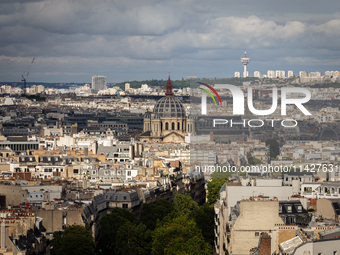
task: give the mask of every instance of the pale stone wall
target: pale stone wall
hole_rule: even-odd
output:
[[[317,207],[316,214],[318,216],[322,216],[323,218],[336,220],[337,221],[338,219],[334,212],[334,210],[330,200],[323,198],[319,199],[317,199],[316,203]]]
[[[274,230],[276,224],[283,224],[283,220],[279,216],[279,201],[240,201],[240,214],[231,230],[230,250],[234,255],[241,254],[249,254],[249,250],[253,248],[258,246],[259,236],[262,232],[270,232]],[[272,252],[275,251],[275,247],[272,247]]]

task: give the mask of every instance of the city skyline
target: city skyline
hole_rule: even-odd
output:
[[[0,3],[2,14],[0,20],[0,29],[3,35],[0,47],[0,82],[20,81],[32,58],[36,58],[27,82],[90,82],[93,75],[101,74],[107,76],[107,82],[117,82],[135,80],[165,79],[167,72],[171,71],[174,80],[192,76],[212,78],[234,77],[234,72],[242,72],[243,66],[239,62],[246,47],[251,60],[248,70],[251,77],[255,70],[264,73],[268,70],[293,70],[296,76],[300,71],[313,72],[317,71],[322,72],[339,69],[339,47],[336,43],[339,39],[340,13],[335,11],[340,7],[340,2],[328,1],[326,5],[315,1],[285,2],[273,4],[266,0],[254,3],[212,1],[214,2],[181,0],[175,1],[170,4],[158,1],[129,2],[83,1],[57,1],[31,0],[24,3],[20,1],[4,1]]]

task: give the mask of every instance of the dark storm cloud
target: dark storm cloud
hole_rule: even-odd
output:
[[[37,60],[35,66],[31,73],[31,79],[42,81],[90,81],[90,76],[98,73],[107,75],[109,81],[161,78],[170,70],[176,79],[189,75],[212,77],[231,77],[234,72],[243,70],[239,60],[245,47],[252,60],[248,67],[250,71],[260,70],[263,74],[269,69],[293,69],[297,73],[299,68],[323,71],[329,68],[335,70],[339,62],[340,13],[333,10],[339,10],[340,2],[334,1],[321,2],[308,0],[292,1],[274,1],[270,0],[250,1],[243,0],[235,1],[205,1],[183,0],[164,1],[152,0],[147,1],[65,0],[33,1],[0,1],[0,55],[1,81],[16,80],[34,56]]]

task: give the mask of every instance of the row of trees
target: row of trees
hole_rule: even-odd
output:
[[[116,208],[102,219],[100,223],[100,236],[98,242],[98,251],[104,254],[153,254],[157,255],[170,254],[211,254],[214,235],[213,229],[214,223],[214,211],[213,207],[206,204],[200,207],[188,194],[184,195],[176,194],[174,204],[166,200],[161,200],[151,204],[144,204],[142,208],[140,217],[138,218],[132,213],[124,209]]]
[[[184,195],[176,194],[174,204],[166,200],[161,200],[151,204],[143,204],[139,219],[133,213],[121,208],[116,208],[109,214],[102,218],[100,222],[98,243],[96,249],[90,232],[85,227],[73,225],[68,227],[65,231],[61,231],[55,232],[51,243],[53,247],[51,251],[52,255],[71,254],[75,255],[80,254],[85,255],[96,254],[147,254],[162,255],[211,254],[214,240],[214,210],[213,205],[206,204],[199,206],[188,194]]]
[[[198,87],[199,85],[198,81],[199,82],[210,84],[227,84],[242,85],[244,81],[255,81],[256,79],[257,78],[250,77],[248,78],[216,78],[212,79],[204,78],[198,78],[186,79],[182,78],[181,80],[172,80],[173,89],[174,88],[182,88],[194,86]],[[167,80],[157,80],[153,79],[155,80],[132,81],[128,81],[129,84],[130,82],[130,87],[133,88],[140,88],[142,84],[147,84],[152,87],[156,87],[160,86],[164,88],[167,82]],[[125,85],[126,82],[122,82],[114,85],[119,87],[123,89]]]

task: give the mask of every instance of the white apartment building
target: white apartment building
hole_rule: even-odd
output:
[[[287,77],[290,78],[294,76],[294,72],[291,70],[289,70],[287,74]]]
[[[299,74],[300,78],[304,78],[308,77],[308,73],[304,71],[300,71]]]
[[[259,71],[255,71],[254,73],[254,77],[259,78],[261,78],[261,73]]]
[[[276,78],[283,78],[284,80],[285,76],[285,71],[281,70],[276,70],[275,74]]]
[[[107,87],[107,80],[106,76],[100,75],[95,75],[97,76],[92,76],[92,84],[91,88],[96,92],[100,91],[101,90],[105,90]]]
[[[325,71],[325,77],[329,77],[327,78],[334,77],[339,77],[340,76],[340,72],[338,71]]]
[[[270,78],[275,78],[275,71],[273,70],[268,70],[267,73],[267,77]]]
[[[241,76],[240,77],[240,72],[235,72],[234,75],[235,78],[240,78]]]
[[[128,91],[130,88],[130,83],[125,83],[125,91]]]
[[[311,72],[307,75],[310,77],[321,77],[321,73],[317,71],[315,72]]]

